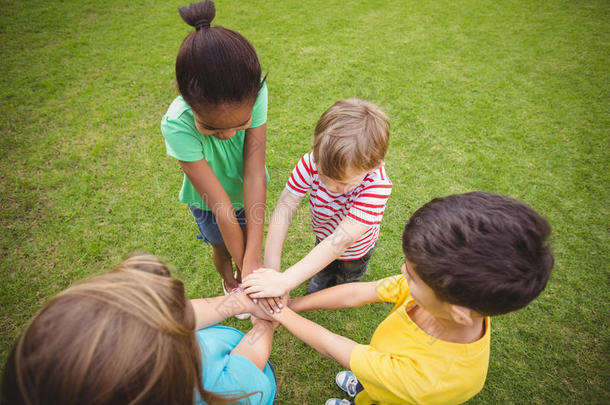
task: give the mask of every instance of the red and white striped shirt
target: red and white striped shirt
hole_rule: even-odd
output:
[[[367,174],[361,183],[355,188],[349,192],[340,194],[329,191],[319,178],[312,152],[308,152],[300,159],[287,182],[286,187],[292,193],[303,198],[309,190],[310,194],[309,201],[313,231],[318,239],[322,240],[331,235],[346,216],[351,218],[362,224],[370,226],[368,230],[337,259],[343,260],[356,260],[365,255],[375,244],[378,238],[380,225],[386,205],[392,191],[392,184],[382,165],[372,173]]]

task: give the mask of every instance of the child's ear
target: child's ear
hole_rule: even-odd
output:
[[[462,306],[456,305],[450,305],[450,313],[454,321],[459,324],[467,326],[473,326],[473,321],[471,313],[472,311],[468,308]]]

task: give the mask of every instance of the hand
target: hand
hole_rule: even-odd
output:
[[[264,309],[268,314],[279,313],[287,304],[289,297],[289,293],[288,293],[281,297],[262,298],[254,301],[258,301],[258,305]]]
[[[252,314],[252,316],[260,318],[267,320],[272,320],[269,311],[262,307],[258,305],[244,293],[239,293],[241,297],[241,300],[245,307],[247,312]]]
[[[266,298],[263,298],[256,300],[259,306],[265,311],[270,314],[272,314],[275,312],[279,312],[284,305],[281,301],[281,297],[270,297]]]
[[[253,299],[257,298],[274,297],[280,297],[286,294],[292,287],[288,282],[284,273],[277,272],[276,270],[267,268],[261,268],[254,271],[242,281],[242,287],[247,294]]]

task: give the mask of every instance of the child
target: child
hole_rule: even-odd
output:
[[[185,22],[197,29],[183,40],[176,61],[176,75],[180,96],[173,101],[162,120],[161,128],[166,144],[167,154],[178,159],[185,176],[179,198],[189,206],[204,240],[212,245],[214,266],[222,277],[224,293],[237,289],[241,278],[262,264],[261,255],[267,176],[265,165],[266,118],[267,114],[267,90],[257,56],[251,44],[237,32],[218,26],[209,26],[215,15],[214,2],[208,0],[178,9]],[[231,257],[235,262],[238,271],[234,275]]]
[[[554,263],[547,241],[551,231],[548,222],[525,204],[513,199],[485,192],[474,192],[434,199],[415,212],[407,224],[403,234],[403,250],[406,259],[401,274],[374,282],[344,284],[293,300],[284,310],[273,316],[296,336],[323,354],[332,358],[351,371],[340,372],[336,378],[337,384],[355,399],[356,404],[455,404],[467,401],[483,388],[488,368],[490,345],[490,317],[523,308],[544,289]],[[380,301],[393,302],[395,306],[385,320],[379,324],[369,345],[362,345],[331,332],[295,313],[303,310],[357,307],[367,303]],[[327,405],[352,403],[334,398],[327,401]]]
[[[70,287],[50,300],[27,325],[9,356],[4,370],[0,404],[195,404],[240,403],[273,404],[276,388],[274,372],[268,360],[275,327],[273,323],[253,317],[253,327],[245,336],[239,330],[215,324],[239,312],[250,312],[264,316],[264,312],[243,293],[205,299],[186,300],[183,283],[171,277],[168,267],[155,256],[138,254],[127,259],[113,271],[88,278]]]
[[[378,237],[380,225],[386,204],[391,192],[392,184],[384,169],[383,160],[387,150],[389,138],[389,124],[386,116],[375,104],[355,98],[338,101],[321,116],[314,133],[313,150],[302,157],[293,171],[280,197],[270,222],[265,249],[264,269],[257,270],[244,280],[243,289],[253,298],[257,298],[282,295],[317,273],[308,286],[309,293],[335,285],[360,280],[364,274]],[[316,246],[304,258],[282,273],[274,271],[280,269],[282,249],[291,220],[301,200],[308,191],[313,232],[316,238]]]

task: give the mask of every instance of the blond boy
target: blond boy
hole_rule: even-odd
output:
[[[281,296],[314,275],[308,287],[310,293],[335,285],[360,280],[366,271],[368,263],[378,238],[380,224],[393,186],[385,171],[383,160],[387,150],[389,138],[389,123],[387,117],[378,106],[363,100],[353,98],[338,101],[321,116],[314,133],[313,150],[303,156],[294,169],[278,201],[269,225],[265,249],[264,268],[256,271],[244,280],[243,287],[252,298],[273,297]],[[282,249],[290,223],[302,199],[308,192],[313,232],[316,238],[316,245],[305,257],[281,273],[275,270],[280,270]]]

